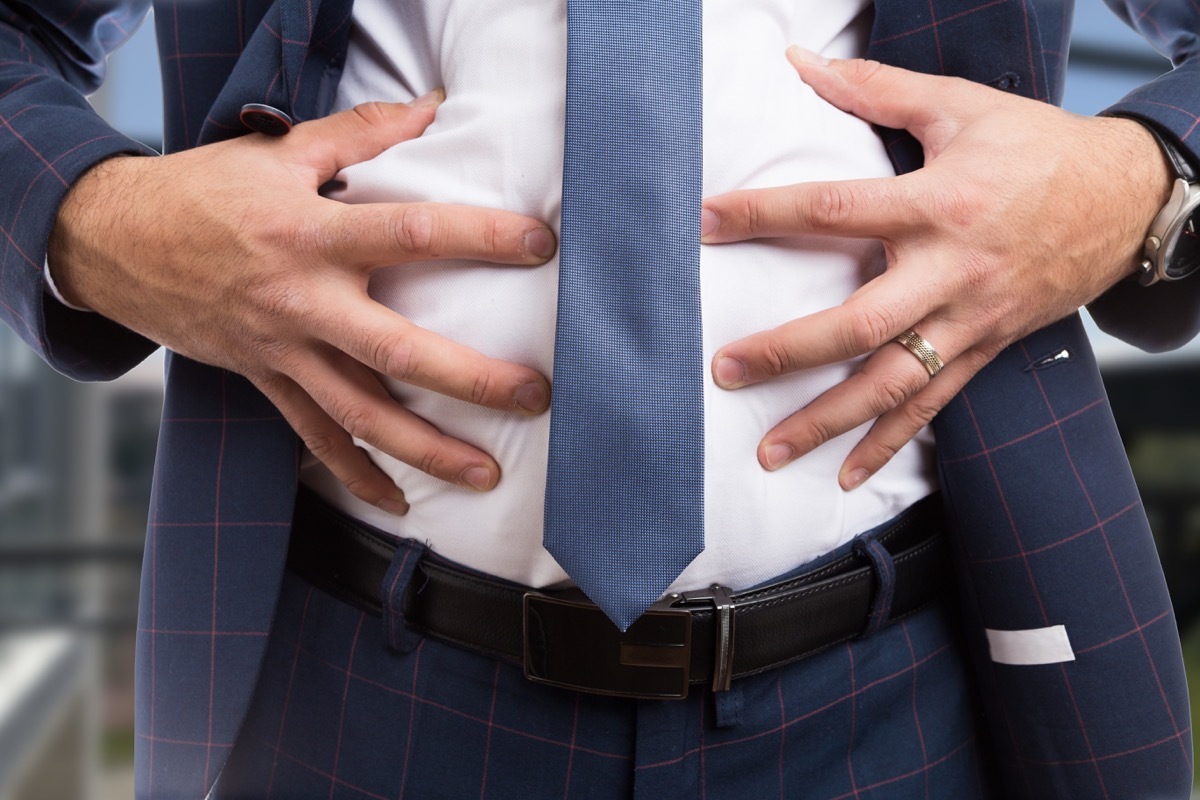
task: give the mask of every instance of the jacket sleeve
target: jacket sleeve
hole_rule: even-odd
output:
[[[1200,165],[1200,4],[1192,0],[1105,0],[1118,15],[1172,62],[1174,69],[1135,90],[1103,113],[1132,117],[1156,128],[1163,136],[1176,142]],[[1134,281],[1122,282],[1088,307],[1100,329],[1149,351],[1169,350],[1185,344],[1200,332],[1200,274],[1177,282],[1161,282],[1150,287],[1142,287]]]
[[[125,41],[145,17],[150,0],[0,0],[0,165],[4,179],[0,199],[0,318],[60,372],[81,380],[109,379],[124,373],[156,348],[153,343],[97,314],[72,310],[51,297],[43,277],[48,239],[61,201],[75,180],[93,165],[118,154],[152,154],[149,149],[112,129],[90,107],[84,95],[95,90],[103,79],[106,55]]]

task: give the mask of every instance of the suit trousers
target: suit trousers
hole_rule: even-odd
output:
[[[944,592],[940,601],[869,636],[834,646],[793,664],[735,681],[729,692],[694,686],[686,700],[633,700],[584,694],[527,682],[520,667],[416,634],[388,610],[380,618],[334,598],[289,572],[286,576],[261,675],[248,716],[212,796],[221,800],[284,798],[498,798],[520,800],[600,798],[810,799],[987,798],[994,794],[990,750],[960,632],[953,592]],[[423,548],[415,542],[403,543],[384,582],[384,608],[396,608]],[[805,567],[845,554],[850,544]]]

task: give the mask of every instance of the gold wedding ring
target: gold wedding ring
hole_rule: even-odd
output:
[[[902,345],[921,361],[931,377],[935,376],[944,368],[944,362],[928,341],[911,329],[908,329],[893,340]]]

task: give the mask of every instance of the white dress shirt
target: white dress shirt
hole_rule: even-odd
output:
[[[566,30],[564,0],[356,0],[350,52],[335,104],[339,110],[370,100],[403,101],[443,86],[448,96],[425,135],[392,148],[374,160],[343,171],[347,188],[335,196],[347,202],[442,201],[508,209],[543,219],[557,231],[560,214]],[[845,434],[778,472],[767,472],[756,462],[756,445],[772,426],[851,374],[858,365],[849,361],[733,392],[720,390],[705,370],[706,549],[679,578],[674,588],[698,588],[717,582],[739,589],[767,579],[826,552],[933,491],[932,436],[927,430],[863,486],[846,494],[837,485],[838,466],[867,427]],[[870,127],[825,103],[800,81],[783,54],[792,42],[840,58],[863,53],[873,13],[869,0],[707,0],[704,4],[704,194],[819,180],[862,178],[893,174],[883,146]],[[320,464],[308,458],[302,479],[349,513],[387,531],[428,542],[436,552],[475,568],[532,586],[557,585],[567,577],[541,545],[549,414],[531,418],[484,408],[386,380],[396,399],[449,434],[478,446],[496,457],[504,473],[497,489],[481,494],[443,483],[368,447],[371,456],[405,492],[412,511],[396,518],[351,497]],[[494,356],[551,373],[558,264],[553,260],[541,267],[503,267],[464,261],[440,261],[383,268],[373,275],[371,296],[422,326]],[[703,342],[706,365],[719,347],[750,334],[838,304],[885,266],[877,242],[810,237],[701,247]]]

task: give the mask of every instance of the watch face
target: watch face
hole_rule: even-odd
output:
[[[1168,232],[1168,248],[1163,255],[1163,276],[1170,281],[1188,276],[1200,269],[1200,193],[1188,203],[1191,207],[1179,221],[1175,230]]]

